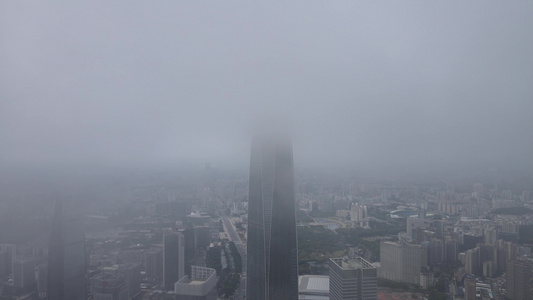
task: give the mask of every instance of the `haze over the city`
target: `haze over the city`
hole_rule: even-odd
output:
[[[254,3],[229,1],[125,2],[39,2],[3,1],[0,5],[0,164],[20,166],[138,165],[143,166],[210,162],[215,165],[248,167],[251,130],[255,120],[270,116],[287,120],[293,133],[295,166],[348,166],[355,169],[436,169],[465,166],[528,168],[532,167],[533,86],[533,2],[394,1],[343,2]]]

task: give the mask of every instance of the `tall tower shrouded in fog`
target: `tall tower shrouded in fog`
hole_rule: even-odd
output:
[[[179,232],[169,232],[164,234],[163,239],[164,248],[163,249],[163,278],[164,288],[167,290],[173,290],[175,283],[185,275],[185,261],[184,257],[185,251],[185,238],[183,234]]]
[[[294,300],[298,299],[298,273],[294,178],[292,144],[291,139],[286,135],[262,134],[254,137],[252,142],[250,170],[248,216],[247,265],[247,299],[261,300],[274,299],[278,300],[289,299]]]
[[[58,200],[55,205],[48,255],[48,278],[47,299],[62,300],[84,300],[87,298],[86,287],[86,269],[85,240],[82,219],[79,215],[74,213],[71,209],[73,205],[67,201]]]

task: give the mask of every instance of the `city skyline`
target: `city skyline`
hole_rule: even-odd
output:
[[[533,294],[531,283],[533,255],[533,17],[533,2],[461,1],[366,1],[244,2],[228,1],[116,1],[52,2],[0,1],[0,298],[36,300],[150,300],[230,299],[234,300],[359,299],[431,299],[484,298],[522,300]]]

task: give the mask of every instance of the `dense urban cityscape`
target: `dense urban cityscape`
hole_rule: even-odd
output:
[[[316,1],[44,1],[0,1],[0,300],[533,300],[533,1]]]
[[[374,293],[361,299],[419,299],[467,299],[517,299],[528,299],[531,295],[531,270],[533,235],[533,200],[530,195],[531,173],[505,174],[493,169],[491,175],[478,178],[445,179],[427,178],[417,183],[406,179],[392,179],[340,174],[297,173],[295,187],[298,240],[299,299],[346,299],[332,295],[342,284],[339,273],[346,272],[350,278],[360,278],[360,289]],[[84,223],[86,273],[83,278],[87,292],[81,299],[245,299],[247,278],[253,270],[247,270],[246,258],[248,219],[248,177],[228,173],[206,164],[201,171],[188,174],[164,172],[139,173],[134,176],[123,173],[113,178],[93,178],[93,187],[103,192],[96,197],[91,193],[64,200],[65,204],[79,200],[84,215],[64,221],[65,227],[74,236],[77,223]],[[76,299],[71,297],[46,298],[52,293],[49,285],[53,239],[59,202],[43,186],[4,196],[2,204],[0,267],[2,279],[0,299]],[[31,206],[34,196],[46,199]],[[25,178],[29,187],[37,183],[33,179]],[[91,203],[83,199],[88,197],[94,199]]]

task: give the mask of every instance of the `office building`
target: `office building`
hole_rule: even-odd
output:
[[[18,288],[25,289],[32,287],[36,284],[35,275],[35,269],[37,262],[33,259],[22,259],[16,260],[13,264],[13,285]]]
[[[409,244],[401,242],[382,241],[380,245],[380,252],[381,262],[380,277],[390,280],[408,283],[419,284],[421,271],[421,265],[424,258],[422,254],[422,249],[420,245]]]
[[[191,276],[185,276],[175,283],[174,288],[175,300],[217,300],[217,293],[216,289],[217,281],[216,271],[214,269],[197,266],[191,266]]]
[[[159,247],[154,247],[147,250],[143,253],[143,259],[144,267],[148,280],[154,282],[160,281],[162,279],[163,269],[163,249]]]
[[[531,300],[531,288],[530,284],[531,280],[531,272],[532,272],[530,263],[526,261],[521,261],[516,260],[512,261],[508,261],[506,265],[507,297],[512,300]]]
[[[250,169],[248,217],[247,278],[247,299],[262,300],[272,299],[279,300],[289,299],[293,300],[298,298],[298,266],[295,209],[295,195],[292,144],[289,137],[281,135],[262,134],[255,137],[252,142]]]
[[[458,260],[458,250],[459,246],[457,240],[451,238],[447,238],[444,243],[445,253],[445,261],[448,262],[454,262]]]
[[[47,299],[47,285],[48,267],[46,263],[44,263],[37,266],[35,272],[36,276],[37,288],[38,299]]]
[[[179,232],[168,232],[164,234],[163,242],[164,246],[163,251],[163,278],[164,288],[167,290],[174,290],[174,284],[185,275],[185,242],[184,235]]]
[[[131,299],[140,292],[141,276],[140,264],[136,263],[129,263],[127,264],[119,265],[119,271],[124,277],[128,286],[128,299]]]
[[[16,259],[16,245],[12,244],[0,244],[0,278],[2,278],[12,273],[13,271],[13,263]]]
[[[530,202],[530,191],[526,190],[522,192],[521,201],[523,202]]]
[[[329,282],[330,300],[377,300],[377,268],[367,261],[360,257],[354,259],[340,258],[332,258],[329,262],[329,274],[330,278]]]
[[[209,246],[211,242],[211,228],[206,226],[201,226],[203,227],[196,227],[194,228],[195,240],[195,249],[201,248],[202,249],[207,249]]]
[[[0,250],[0,279],[2,279],[12,272],[10,268],[8,271],[8,266],[7,259],[8,255],[7,252]]]
[[[220,242],[216,242],[218,243],[212,243],[209,247],[207,252],[206,265],[208,267],[215,269],[220,276],[222,270],[221,253],[221,246]]]
[[[48,299],[61,300],[84,300],[87,298],[86,285],[86,267],[85,240],[81,215],[74,212],[75,204],[69,201],[58,200],[55,205],[54,214],[48,252],[48,286],[47,291]]]

